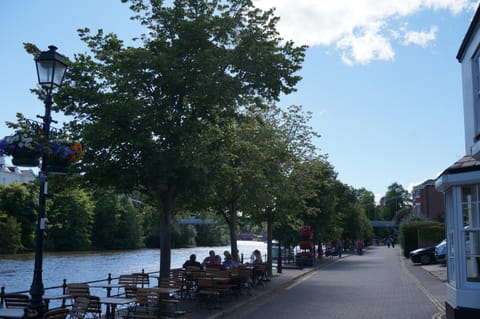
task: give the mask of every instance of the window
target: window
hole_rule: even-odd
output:
[[[480,184],[471,185],[462,187],[462,205],[463,237],[462,245],[465,252],[466,268],[466,276],[467,281],[471,281],[480,282],[480,219],[479,200]]]
[[[472,82],[474,92],[473,97],[474,98],[473,105],[474,122],[475,136],[475,142],[480,141],[480,50],[477,50],[473,58],[472,63],[473,70],[472,71],[472,78],[473,84]]]

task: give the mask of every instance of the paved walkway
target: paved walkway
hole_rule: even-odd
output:
[[[411,261],[400,256],[400,249],[373,246],[362,255],[346,255],[341,260],[337,257],[320,259],[314,268],[294,269],[285,268],[281,274],[275,273],[266,286],[253,288],[251,296],[245,295],[222,302],[219,308],[210,310],[201,308],[193,301],[184,301],[178,306],[187,311],[186,319],[243,318],[247,317],[251,319],[258,318],[310,318],[320,316],[326,318],[356,319],[389,318],[438,319],[445,318],[444,314],[445,288],[444,279],[446,271],[444,266],[436,265],[428,266],[414,265]]]

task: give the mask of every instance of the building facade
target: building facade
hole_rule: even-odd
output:
[[[448,319],[480,318],[480,158],[480,11],[478,8],[463,40],[457,55],[457,59],[461,65],[463,94],[463,106],[465,131],[465,155],[445,170],[438,179],[436,183],[436,188],[444,193],[445,198],[447,253],[446,314]]]
[[[435,221],[444,222],[445,211],[444,202],[444,194],[435,188],[435,179],[429,179],[420,184],[417,185],[412,188],[412,210],[413,215],[422,217],[430,219]]]
[[[15,166],[10,166],[6,165],[5,157],[0,156],[0,184],[5,185],[10,184],[16,182],[22,183],[26,183],[31,181],[35,179],[36,177],[35,173],[31,169],[23,170]]]

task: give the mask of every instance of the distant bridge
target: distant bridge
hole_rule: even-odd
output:
[[[186,224],[193,225],[211,225],[217,223],[212,219],[203,219],[192,217],[188,218],[179,219],[179,223],[183,225],[188,225]]]
[[[371,220],[372,227],[377,228],[393,228],[397,227],[397,224],[393,221],[375,220]]]

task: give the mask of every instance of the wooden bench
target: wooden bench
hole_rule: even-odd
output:
[[[11,294],[5,294],[4,296],[4,300],[6,308],[20,308],[22,309],[28,306],[30,301],[28,295],[13,293],[9,293]]]

